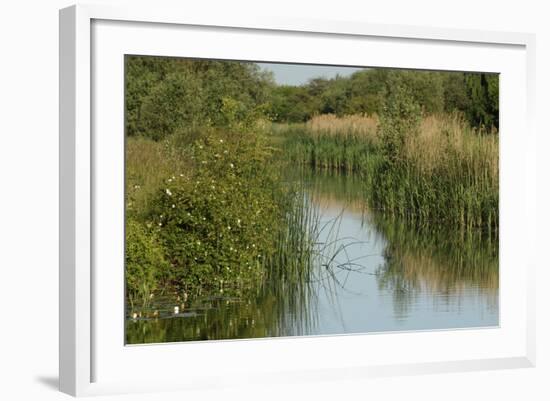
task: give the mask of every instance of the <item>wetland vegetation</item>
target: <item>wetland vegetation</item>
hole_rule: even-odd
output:
[[[486,326],[498,325],[498,76],[493,74],[379,69],[366,68],[344,76],[314,77],[301,85],[278,83],[270,70],[248,62],[196,60],[142,56],[126,56],[126,246],[125,267],[127,315],[125,341],[129,344],[175,341],[207,340]]]

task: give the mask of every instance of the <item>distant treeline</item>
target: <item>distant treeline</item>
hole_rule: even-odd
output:
[[[400,70],[376,68],[356,72],[349,77],[338,77],[331,79],[317,78],[302,86],[278,86],[273,89],[271,105],[271,111],[276,120],[282,122],[305,122],[315,115],[324,114],[346,115],[363,114],[369,115],[381,113],[393,89],[398,85],[407,87],[412,94],[414,100],[421,108],[424,114],[433,114],[462,112],[472,126],[498,127],[499,122],[498,101],[499,94],[498,75],[494,74]]]
[[[381,114],[395,87],[405,87],[424,114],[435,114],[457,112],[462,113],[472,126],[498,127],[499,121],[498,102],[498,74],[400,70],[376,68],[359,71],[348,77],[337,77],[332,79],[316,78],[301,86],[276,85],[271,73],[262,70],[254,63],[242,62],[198,60],[158,57],[128,56],[126,64],[126,132],[128,136],[144,135],[159,140],[179,129],[191,129],[196,126],[226,127],[236,123],[266,117],[277,122],[303,122],[319,114],[351,115],[358,114],[368,115]]]

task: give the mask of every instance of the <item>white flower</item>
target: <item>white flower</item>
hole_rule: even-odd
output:
[[[175,204],[172,204],[172,208],[175,208]]]
[[[223,143],[223,139],[220,139],[220,143]]]
[[[166,194],[170,196],[172,196],[172,191],[171,193],[170,189],[167,188],[166,190]]]
[[[230,167],[233,168],[234,168],[234,164],[232,163],[230,163]]]

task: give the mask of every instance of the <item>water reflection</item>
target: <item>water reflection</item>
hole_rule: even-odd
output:
[[[319,241],[329,245],[322,248],[326,258],[334,258],[334,268],[328,268],[321,257],[305,283],[293,284],[280,281],[267,282],[253,293],[239,299],[212,294],[183,307],[177,315],[172,313],[173,303],[170,299],[159,299],[153,307],[161,312],[152,319],[128,318],[126,323],[127,343],[141,343],[312,335],[491,326],[498,325],[498,239],[479,232],[452,232],[440,227],[414,229],[398,222],[384,220],[379,212],[367,209],[358,177],[311,175],[299,178],[307,185],[307,199],[318,210],[323,228]]]

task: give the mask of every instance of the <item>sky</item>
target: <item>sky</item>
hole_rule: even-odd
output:
[[[332,78],[337,75],[344,76],[350,76],[353,72],[361,70],[363,68],[332,66],[312,65],[290,64],[257,63],[263,70],[267,70],[273,72],[276,83],[282,85],[301,85],[307,83],[310,79],[319,77]]]

